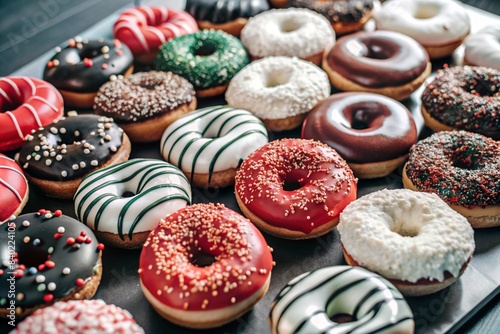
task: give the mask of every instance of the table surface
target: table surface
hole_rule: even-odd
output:
[[[131,3],[131,1],[117,0],[112,1],[88,0],[86,6],[78,5],[74,0],[57,0],[36,2],[39,7],[29,12],[28,0],[20,0],[16,2],[1,1],[0,6],[0,13],[5,13],[4,8],[8,7],[17,14],[31,22],[40,23],[42,19],[41,14],[35,14],[40,10],[44,11],[47,17],[53,14],[46,24],[36,26],[31,35],[25,32],[23,36],[22,27],[19,34],[9,35],[10,30],[5,30],[9,23],[2,20],[0,24],[0,62],[0,75],[10,74],[17,69],[16,74],[33,73],[33,65],[21,66],[24,62],[29,62],[68,38],[72,37],[98,22],[103,18],[108,16],[123,6]],[[500,333],[500,296],[496,296],[460,329],[460,333]],[[37,52],[19,57],[18,53],[26,45],[40,40],[44,41],[43,46],[30,45]],[[164,0],[163,3],[173,3],[172,7],[179,8],[183,5],[177,1]],[[488,1],[481,1],[487,9]],[[51,2],[53,7],[43,7]],[[15,40],[14,35],[22,38]],[[473,31],[479,28],[473,26]],[[24,27],[28,26],[27,22]],[[484,248],[482,251],[487,252]],[[78,20],[74,20],[77,16]]]

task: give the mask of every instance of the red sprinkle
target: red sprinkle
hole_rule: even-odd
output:
[[[80,235],[85,237],[87,234],[86,232],[82,230],[80,234]]]
[[[54,239],[56,239],[56,240],[62,237],[64,235],[61,233],[55,233],[54,235]]]
[[[83,286],[85,283],[85,282],[82,278],[78,278],[77,280],[76,278],[76,285],[79,287]]]
[[[0,271],[0,276],[3,275],[4,272],[1,268]]]
[[[122,46],[121,42],[117,39],[114,39],[114,46],[117,48],[121,48]]]
[[[54,214],[56,217],[60,217],[62,215],[62,211],[60,210],[55,210]]]
[[[50,68],[54,67],[54,63],[51,61],[50,60],[47,64],[47,67]]]
[[[101,67],[103,68],[101,69],[105,69],[109,66],[105,63],[103,63]]]
[[[43,214],[47,213],[47,210],[43,209],[41,209],[37,212],[41,215],[45,215]]]
[[[97,249],[101,251],[105,248],[104,244],[100,243],[97,245]]]
[[[45,268],[45,264],[40,264],[38,267],[38,271],[43,271]]]
[[[92,239],[89,237],[88,236],[85,240],[85,244],[86,243],[88,244],[92,242]]]
[[[45,294],[43,297],[44,301],[48,303],[52,302],[54,299],[54,298],[53,294]]]
[[[67,244],[72,245],[75,243],[75,239],[71,237],[70,237],[68,238],[67,239]]]
[[[116,54],[120,56],[124,53],[123,52],[122,50],[116,50]]]
[[[83,236],[79,236],[76,238],[76,242],[81,243],[82,243],[86,240],[85,239]]]
[[[24,271],[20,269],[16,269],[13,273],[13,274],[15,278],[19,278],[23,276],[24,276]]]
[[[75,47],[76,43],[77,42],[73,39],[69,39],[68,41],[68,45],[71,47]]]
[[[84,58],[84,65],[87,67],[91,67],[93,65],[93,61],[92,60],[88,58]]]
[[[18,269],[20,269],[24,271],[25,269],[26,271],[26,266],[24,264],[20,264],[18,267]]]
[[[55,267],[55,263],[52,261],[46,261],[45,264],[46,267],[50,269]]]

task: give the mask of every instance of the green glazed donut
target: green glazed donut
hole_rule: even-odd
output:
[[[156,70],[169,71],[179,75],[191,82],[200,97],[217,95],[223,93],[232,77],[245,66],[249,63],[249,58],[247,53],[240,41],[236,38],[228,34],[221,31],[211,30],[202,30],[195,33],[179,36],[165,43],[160,49],[156,62]]]

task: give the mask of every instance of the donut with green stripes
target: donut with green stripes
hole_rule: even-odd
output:
[[[215,106],[196,110],[180,118],[171,124],[165,131],[160,142],[161,153],[165,160],[179,167],[193,184],[200,187],[221,187],[234,184],[234,175],[241,162],[251,153],[268,142],[268,134],[262,122],[255,116],[246,110],[224,106]],[[217,182],[219,173],[228,173],[228,177],[223,177],[225,182]]]
[[[140,247],[151,230],[157,226],[163,218],[191,203],[191,189],[188,181],[182,172],[174,166],[163,161],[152,159],[132,159],[125,162],[100,169],[86,176],[80,185],[74,197],[74,207],[77,218],[95,231],[97,236],[105,238],[109,243],[119,247],[130,248]]]

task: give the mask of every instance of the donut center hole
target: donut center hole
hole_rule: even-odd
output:
[[[68,145],[72,145],[76,142],[79,142],[83,140],[83,136],[82,135],[79,131],[75,131],[74,133],[69,133],[61,134],[60,130],[59,132],[60,138],[58,141],[58,144],[61,145],[63,144]]]
[[[283,183],[282,187],[284,191],[294,191],[299,189],[303,186],[296,175],[290,175],[293,173],[286,175],[283,181]]]
[[[433,17],[437,15],[439,11],[439,7],[437,5],[429,4],[428,3],[424,6],[419,6],[413,16],[417,19],[428,19]]]
[[[416,237],[419,233],[419,229],[417,226],[413,226],[409,225],[411,226],[404,226],[398,231],[396,232],[400,235],[404,237]]]
[[[489,83],[481,80],[477,80],[475,85],[471,85],[467,87],[464,87],[464,90],[468,91],[473,94],[476,95],[483,97],[495,97],[499,96],[498,90],[498,86]]]
[[[135,193],[131,191],[129,191],[127,190],[123,192],[121,196],[123,198],[129,198],[135,196]]]
[[[215,257],[209,254],[202,250],[199,250],[193,254],[190,261],[192,265],[199,267],[206,267],[211,265],[216,261]]]
[[[381,45],[376,44],[372,44],[367,47],[367,52],[364,56],[371,59],[381,59],[381,60],[390,58],[390,56],[386,49]]]
[[[12,103],[10,103],[5,99],[2,98],[2,95],[0,95],[0,102],[1,100],[0,107],[0,113],[4,113],[5,112],[14,110],[20,107],[23,103],[20,102],[22,101],[13,100],[13,98],[11,96]]]
[[[355,317],[351,315],[343,313],[338,313],[340,314],[334,314],[329,317],[331,321],[341,324],[343,323],[347,323],[351,322],[356,321]]]
[[[474,170],[479,167],[477,163],[478,157],[475,156],[474,152],[472,152],[466,147],[462,147],[453,152],[451,159],[452,159],[452,165],[456,168],[468,170]]]
[[[280,27],[281,32],[287,33],[296,31],[297,30],[301,27],[301,24],[298,22],[291,20],[286,20],[284,21],[283,21]]]
[[[49,254],[43,249],[44,243],[40,239],[32,238],[28,243],[24,243],[23,246],[19,249],[18,258],[18,265],[25,265],[26,268],[34,267],[38,267],[40,264],[44,264],[49,258]]]
[[[267,80],[264,84],[265,87],[270,88],[275,87],[286,84],[289,81],[291,73],[282,71],[284,72],[279,72],[277,73],[273,76],[269,76],[268,75]]]
[[[212,45],[206,44],[204,44],[195,49],[193,53],[197,56],[208,56],[213,54],[216,52],[216,48]]]
[[[82,59],[87,58],[92,59],[90,58],[94,58],[102,54],[101,50],[89,48],[85,48],[81,54],[80,55],[80,56]]]
[[[362,109],[358,109],[353,112],[352,116],[351,127],[354,129],[361,130],[366,129],[370,127],[371,120],[369,117],[368,113],[364,112],[366,111]]]

